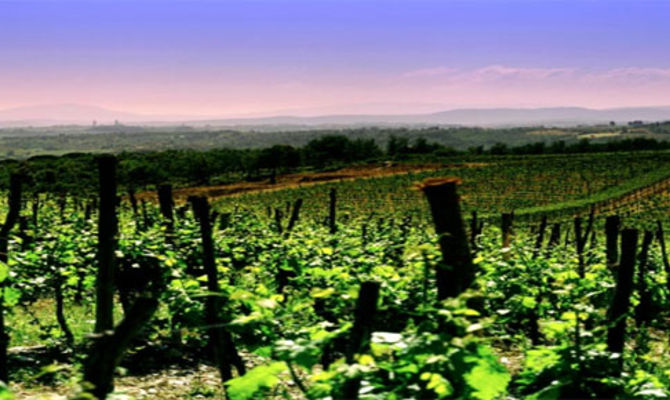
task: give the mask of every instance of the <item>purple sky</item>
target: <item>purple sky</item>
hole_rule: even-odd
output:
[[[0,0],[0,108],[39,104],[78,103],[142,113],[228,116],[246,114],[290,113],[307,115],[324,113],[417,112],[466,107],[498,107],[584,106],[598,108],[621,106],[670,105],[670,1],[452,1],[304,0],[240,1],[100,0],[78,1]]]

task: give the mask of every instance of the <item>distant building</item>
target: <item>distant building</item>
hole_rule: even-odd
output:
[[[628,126],[633,127],[639,127],[643,125],[644,123],[643,121],[639,120],[634,120],[636,121],[632,121],[628,122]]]

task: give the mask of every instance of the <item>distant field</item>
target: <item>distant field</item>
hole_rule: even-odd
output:
[[[383,128],[363,127],[327,126],[315,128],[289,127],[273,131],[261,127],[257,130],[205,129],[186,127],[160,128],[150,128],[126,126],[93,127],[71,127],[0,129],[0,158],[25,158],[43,154],[59,155],[71,152],[102,152],[147,151],[174,149],[192,149],[203,150],[225,147],[238,149],[267,147],[280,144],[302,146],[314,139],[329,134],[345,135],[351,139],[374,139],[381,147],[385,146],[391,136],[413,140],[420,138],[445,146],[461,150],[479,146],[489,147],[497,143],[505,143],[508,147],[538,142],[550,142],[561,140],[570,143],[583,139],[599,140],[647,137],[662,140],[670,138],[666,125],[654,126],[632,129],[616,126],[602,126],[567,128],[546,128],[530,127],[508,128],[446,127],[417,127],[409,128],[389,127]]]
[[[455,164],[424,170],[407,168],[406,173],[383,176],[373,176],[374,179],[334,182],[317,186],[289,187],[285,190],[253,193],[240,192],[221,199],[219,203],[226,211],[239,206],[264,212],[263,204],[282,204],[300,197],[312,199],[304,207],[317,209],[326,203],[329,188],[337,188],[343,205],[353,213],[379,213],[403,210],[427,216],[426,205],[422,195],[413,186],[418,182],[429,177],[455,176],[463,180],[459,188],[465,212],[477,211],[484,214],[495,214],[514,210],[518,211],[567,203],[595,198],[608,190],[614,196],[636,188],[638,184],[655,181],[670,175],[670,151],[647,151],[643,152],[505,157],[486,157],[479,163]]]

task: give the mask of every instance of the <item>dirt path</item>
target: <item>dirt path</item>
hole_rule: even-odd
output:
[[[184,203],[189,196],[206,196],[213,199],[246,193],[286,189],[345,180],[382,177],[410,173],[438,170],[438,169],[480,167],[487,165],[487,163],[454,163],[450,164],[442,163],[414,164],[376,164],[347,168],[326,172],[310,172],[279,175],[275,178],[275,183],[271,183],[270,179],[253,182],[240,182],[232,184],[183,188],[173,189],[173,195],[177,203]],[[157,201],[156,193],[152,191],[139,193],[135,197],[153,202]]]

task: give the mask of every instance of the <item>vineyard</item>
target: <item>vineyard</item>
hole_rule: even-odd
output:
[[[36,192],[31,186],[31,170],[17,167],[12,172],[0,214],[5,216],[0,233],[0,380],[4,381],[0,399],[263,399],[546,399],[579,398],[657,399],[670,397],[670,266],[664,229],[670,229],[670,151],[646,151],[588,154],[491,157],[465,162],[431,162],[430,168],[405,168],[361,176],[332,173],[328,179],[287,180],[237,191],[184,190],[166,184],[138,194],[116,182],[124,172],[114,156],[98,156],[95,194]]]

